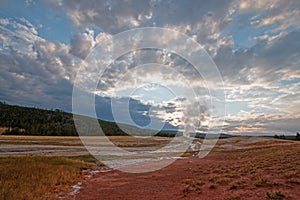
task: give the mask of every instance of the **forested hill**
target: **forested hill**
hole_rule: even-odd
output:
[[[72,114],[64,112],[57,110],[54,111],[35,108],[30,108],[26,107],[16,106],[9,105],[5,103],[0,103],[0,126],[10,128],[2,134],[25,135],[77,135],[72,117]]]
[[[78,135],[74,125],[73,116],[71,113],[64,112],[60,110],[48,110],[18,106],[9,105],[5,103],[0,102],[0,127],[7,128],[2,134],[11,135],[36,135],[59,136],[74,136]],[[127,135],[118,127],[116,123],[98,120],[106,136],[107,135]],[[126,130],[129,130],[136,135],[147,135],[154,131],[140,129],[132,126],[126,125]],[[164,135],[169,136],[170,133],[160,133],[156,135]],[[86,135],[98,135],[91,132]]]

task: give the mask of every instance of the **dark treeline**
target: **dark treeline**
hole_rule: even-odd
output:
[[[287,135],[287,136],[283,134],[281,135],[277,135],[277,133],[274,137],[274,138],[279,139],[295,140],[299,140],[300,142],[300,134],[297,132],[295,136]]]
[[[9,105],[5,103],[0,102],[0,127],[4,127],[8,129],[2,134],[7,135],[33,135],[56,136],[77,136],[78,134],[75,128],[72,114],[57,109],[55,110],[46,110],[37,108],[33,108],[18,106]],[[116,123],[99,120],[98,121],[104,133],[109,136],[116,135],[128,135],[118,127]],[[149,130],[140,129],[129,125],[125,125],[127,132],[131,133],[134,135],[152,135],[153,131]],[[160,132],[155,135],[164,136],[174,136],[175,134],[167,132]],[[91,131],[85,135],[100,135],[100,134],[91,130]],[[90,118],[81,116],[85,119],[89,119]],[[88,122],[90,120],[82,120]],[[90,126],[87,123],[86,126]]]
[[[0,126],[9,128],[2,134],[13,135],[77,135],[72,117],[72,114],[60,111],[61,110],[46,110],[35,108],[30,108],[18,106],[14,106],[4,103],[0,103]]]

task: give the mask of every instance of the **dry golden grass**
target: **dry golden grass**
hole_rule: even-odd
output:
[[[120,147],[159,147],[167,145],[170,141],[171,140],[170,138],[156,137],[141,137],[123,136],[112,136],[108,137],[111,142]]]
[[[248,144],[246,145],[249,146],[271,146],[282,145],[291,144],[295,143],[295,141],[289,140],[280,139],[276,139],[270,138],[269,140],[263,141],[259,141]]]
[[[0,144],[13,144],[32,145],[49,145],[68,146],[82,146],[82,143],[79,137],[71,136],[16,136],[4,135],[0,135]]]
[[[171,139],[162,137],[143,137],[121,136],[110,136],[106,137],[100,136],[86,136],[81,138],[88,144],[91,145],[97,145],[101,144],[105,145],[105,138],[107,138],[116,145],[120,147],[159,147],[167,145]],[[48,145],[71,146],[81,146],[83,145],[80,137],[70,136],[12,136],[0,135],[0,144],[23,144]]]
[[[81,160],[86,159],[92,161],[87,157],[77,157],[73,159],[64,157],[6,157],[4,158],[0,158],[0,199],[6,200],[29,199],[27,200],[44,199],[57,199],[56,195],[58,192],[67,190],[70,186],[74,184],[83,176],[82,170],[92,165]]]

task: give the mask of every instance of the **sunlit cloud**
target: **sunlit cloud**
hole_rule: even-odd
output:
[[[144,121],[149,114],[176,127],[184,124],[187,109],[194,117],[188,123],[200,124],[200,129],[207,129],[213,110],[209,103],[213,98],[210,93],[224,88],[226,96],[226,119],[223,132],[228,133],[264,134],[285,132],[292,133],[299,130],[300,106],[300,24],[299,20],[300,4],[297,0],[282,1],[278,0],[254,1],[249,0],[219,1],[155,1],[86,1],[57,0],[41,2],[25,1],[22,9],[44,9],[45,13],[55,12],[57,16],[39,16],[32,11],[22,15],[17,12],[6,13],[6,6],[16,9],[8,3],[1,5],[0,26],[0,100],[18,104],[50,108],[57,107],[70,111],[71,105],[72,88],[75,81],[85,83],[83,90],[96,95],[99,100],[99,105],[104,112],[101,117],[111,120],[111,113],[103,107],[109,107],[111,99],[118,99],[121,103],[125,97],[132,97],[132,109],[138,113],[134,119]],[[206,81],[188,61],[167,49],[147,49],[128,52],[115,60],[105,59],[99,55],[99,60],[89,60],[95,48],[99,47],[104,51],[110,51],[108,43],[114,34],[134,28],[155,27],[170,28],[186,35],[201,45],[209,54],[219,69],[225,84],[217,83],[213,77]],[[166,43],[171,42],[174,48],[192,54],[198,51],[189,45],[180,45],[175,36],[154,34],[152,40],[158,43]],[[198,95],[194,102],[189,101],[185,104],[177,99],[193,96],[194,88]],[[62,36],[60,31],[62,23],[73,29]],[[139,37],[137,34],[130,43],[133,47],[138,45]],[[195,102],[201,102],[194,115],[192,109]],[[78,74],[78,70],[87,68],[87,74]],[[93,86],[94,80],[98,80],[97,88]],[[153,106],[152,114],[148,109]],[[148,85],[157,85],[159,89]],[[105,68],[104,74],[99,73]],[[156,63],[152,65],[144,66],[150,63]],[[68,39],[58,39],[63,37]]]

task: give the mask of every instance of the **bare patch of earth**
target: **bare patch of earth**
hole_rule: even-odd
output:
[[[300,193],[300,143],[292,141],[287,142],[285,141],[262,138],[236,138],[226,140],[233,145],[224,150],[220,149],[211,153],[204,158],[200,159],[191,157],[177,160],[169,166],[153,172],[145,173],[127,173],[116,170],[107,171],[102,173],[97,173],[91,178],[82,181],[78,190],[71,195],[67,194],[60,197],[64,199],[124,199],[122,200],[141,199],[149,200],[156,199],[192,199],[206,200],[261,199],[299,199]],[[147,167],[161,161],[152,161],[133,165],[130,167]],[[223,149],[226,141],[220,141]]]

